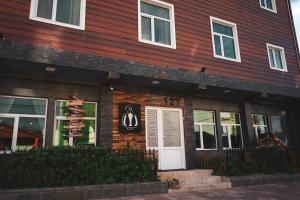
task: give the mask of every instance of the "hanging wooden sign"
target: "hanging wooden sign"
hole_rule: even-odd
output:
[[[84,101],[81,99],[80,99],[75,95],[73,95],[67,102],[67,107],[69,111],[67,115],[67,121],[64,127],[66,129],[66,133],[65,136],[70,137],[79,137],[83,135],[83,129],[85,125],[84,124],[84,114],[83,105]]]

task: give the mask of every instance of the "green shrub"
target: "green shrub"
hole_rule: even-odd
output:
[[[0,167],[0,188],[24,188],[47,187],[72,186],[85,185],[107,184],[124,183],[147,182],[157,181],[156,175],[152,172],[150,162],[141,160],[135,152],[129,149],[129,155],[122,155],[115,152],[108,148],[92,147],[47,147],[14,154],[4,163]]]

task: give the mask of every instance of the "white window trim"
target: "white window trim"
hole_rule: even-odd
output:
[[[18,96],[14,96],[0,95],[0,97],[16,98],[23,99],[27,99],[44,100],[46,101],[45,114],[46,115],[40,115],[24,114],[20,114],[4,113],[0,113],[0,117],[14,118],[14,126],[12,142],[11,151],[0,151],[0,154],[7,153],[15,152],[16,151],[18,132],[19,119],[20,117],[25,118],[44,118],[44,123],[45,121],[43,132],[43,147],[45,147],[45,137],[47,122],[48,101],[48,99],[44,98],[28,97]]]
[[[56,141],[56,126],[57,120],[67,120],[67,117],[65,116],[56,116],[56,105],[58,101],[68,101],[66,100],[60,99],[56,99],[55,102],[54,116],[54,120],[53,137],[52,144],[53,146],[57,146]],[[95,105],[95,117],[84,117],[83,120],[95,120],[95,147],[97,144],[97,106],[98,106],[97,102],[84,101],[84,103],[94,103]],[[73,146],[73,137],[71,137],[70,136],[69,141],[70,146]]]
[[[266,5],[265,7],[261,4],[261,0],[259,0],[260,6],[261,8],[274,13],[278,13],[277,12],[276,0],[270,0],[272,1],[272,5],[273,9],[266,8],[268,7]]]
[[[285,53],[285,51],[283,47],[278,46],[268,43],[266,43],[268,56],[269,64],[269,65],[271,69],[283,72],[288,72],[286,60]],[[271,49],[275,49],[280,50],[281,59],[282,61],[283,69],[280,69],[272,66],[271,61],[271,59],[269,51],[270,47]],[[275,56],[273,55],[275,65],[277,65],[276,62]]]
[[[237,26],[236,24],[225,20],[210,16],[211,32],[212,37],[212,41],[214,57],[226,60],[237,62],[241,62],[241,58],[240,51],[238,35]],[[236,59],[228,58],[224,56],[217,55],[215,50],[214,35],[221,35],[223,34],[215,33],[214,34],[213,27],[213,22],[227,26],[232,27],[233,31],[233,40],[234,38],[235,47]],[[224,50],[223,48],[223,44],[221,41],[221,47],[222,55]],[[229,37],[228,35],[227,37]]]
[[[42,18],[37,16],[38,4],[38,0],[31,0],[31,4],[30,11],[29,19],[32,20],[56,25],[71,28],[81,30],[85,30],[86,9],[86,0],[81,0],[80,19],[79,26],[61,22],[56,21],[55,17],[56,15],[57,4],[57,0],[53,0],[52,19],[48,19]]]
[[[175,19],[175,14],[174,5],[169,3],[164,2],[159,0],[137,0],[138,2],[138,41],[140,42],[154,45],[169,48],[176,49],[176,38]],[[155,18],[160,18],[158,17],[153,17],[155,16],[145,14],[141,12],[141,1],[154,5],[168,9],[170,13],[170,20],[164,19],[162,20],[169,21],[170,21],[171,43],[171,45],[164,44],[160,43],[154,41],[154,31],[153,20],[151,20],[152,22],[152,41],[142,39],[142,24],[141,20],[142,16],[146,16],[152,19]]]
[[[241,135],[242,148],[244,147],[243,134],[242,126],[241,121],[240,113],[230,112],[223,111],[225,112],[220,112],[220,114],[223,113],[229,113],[238,114],[239,118],[240,124],[225,124],[221,123],[221,128],[223,128],[223,126],[226,126],[228,130],[228,127],[233,126],[235,126],[240,127]],[[241,149],[239,148],[232,148],[232,146],[230,134],[227,135],[228,143],[229,147],[223,147],[223,150],[232,149]],[[222,134],[221,135],[223,138]]]
[[[216,127],[215,116],[215,112],[213,111],[199,110],[193,110],[196,111],[212,112],[213,113],[214,123],[210,123],[194,122],[194,126],[199,126],[200,130],[199,129],[200,133],[200,144],[202,148],[196,148],[197,151],[214,151],[218,150],[217,136]],[[203,136],[202,127],[204,125],[213,125],[214,127],[215,134],[215,138],[216,148],[210,149],[203,148],[204,146]]]

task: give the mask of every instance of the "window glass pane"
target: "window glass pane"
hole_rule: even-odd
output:
[[[13,133],[14,125],[14,118],[8,118],[0,117],[0,151],[5,151],[3,150],[9,151],[11,150],[12,144]]]
[[[266,0],[266,4],[267,8],[273,10],[273,8],[272,1],[274,0]]]
[[[69,139],[66,135],[68,134],[65,129],[64,127],[67,122],[67,120],[56,120],[55,138],[55,145],[62,146],[68,146],[69,144]]]
[[[261,4],[264,8],[266,6],[265,1],[266,0],[260,0],[261,2]]]
[[[216,149],[216,143],[215,130],[215,126],[213,125],[202,125],[202,126],[203,139],[204,149]]]
[[[166,147],[180,147],[181,145],[181,141],[180,122],[180,116],[178,111],[170,111],[164,110],[163,112],[162,110],[163,130],[163,146]]]
[[[216,55],[222,56],[221,43],[221,41],[220,36],[216,35],[214,35],[214,39],[215,51]]]
[[[284,130],[282,130],[281,117],[279,116],[272,116],[270,117],[271,123],[271,128],[272,132],[276,133],[280,133]]]
[[[239,114],[227,112],[221,112],[220,114],[221,120],[221,124],[240,124]]]
[[[32,99],[23,98],[5,97],[0,97],[0,113],[22,114],[35,115],[45,115],[46,109],[46,100]]]
[[[268,132],[268,130],[266,126],[256,126],[258,127],[254,127],[254,131],[256,131],[255,134],[256,132],[255,136],[256,134],[257,140],[259,140],[265,137],[267,132]]]
[[[276,64],[277,68],[282,69],[283,69],[283,66],[281,56],[281,51],[279,50],[274,50],[275,54]]]
[[[234,39],[226,37],[223,36],[223,40],[224,52],[224,56],[228,58],[231,58],[236,59],[235,47],[234,40]]]
[[[202,148],[201,145],[200,138],[201,140],[200,135],[200,126],[194,126],[194,130],[196,143],[196,148]]]
[[[37,17],[45,18],[48,19],[52,19],[52,14],[53,4],[53,0],[39,0],[38,2]]]
[[[273,67],[275,67],[275,63],[273,51],[272,49],[269,49],[269,54],[272,68]]]
[[[77,145],[87,145],[89,144],[94,145],[96,141],[96,137],[95,120],[84,120],[84,123],[85,127],[83,129],[83,136],[79,137],[77,137],[76,142]]]
[[[57,6],[56,21],[65,23],[79,26],[80,22],[80,12],[81,0],[57,0]]]
[[[45,119],[39,118],[30,118],[20,117],[19,120],[18,130],[17,139],[17,145],[16,150],[28,150],[33,148],[42,147],[43,145],[43,134],[45,123]]]
[[[232,148],[242,148],[242,142],[241,127],[239,126],[230,126],[228,127],[229,129],[229,133],[230,135]]]
[[[155,42],[161,43],[169,45],[171,45],[171,37],[170,26],[170,22],[165,21],[157,19],[154,19],[154,23],[155,29],[154,28],[155,34]]]
[[[165,8],[164,8],[150,4],[143,2],[141,2],[141,12],[144,13],[152,15],[163,18],[168,19],[170,19],[169,9]]]
[[[266,125],[266,119],[265,115],[259,114],[253,114],[252,117],[254,126],[255,125]]]
[[[213,31],[218,33],[233,37],[233,32],[232,27],[227,26],[219,24],[214,22],[213,25]]]
[[[214,123],[214,112],[208,111],[194,111],[194,122],[207,123]]]
[[[228,133],[228,127],[226,126],[222,126],[222,139],[223,147],[225,148],[229,148]]]
[[[158,147],[158,129],[157,114],[157,110],[151,109],[147,109],[147,128],[147,137],[148,147]]]
[[[152,39],[152,35],[151,31],[152,33],[151,24],[151,19],[146,17],[142,17],[142,39],[149,40],[151,41]]]
[[[69,111],[68,112],[67,101],[65,100],[59,100],[57,101],[56,102],[56,116],[65,116],[67,115]],[[96,103],[84,103],[83,105],[84,113],[84,117],[96,117]]]

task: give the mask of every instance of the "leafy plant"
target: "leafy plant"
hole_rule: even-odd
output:
[[[125,183],[148,182],[156,181],[158,180],[151,168],[151,163],[146,160],[141,160],[134,150],[129,150],[126,155],[120,154],[115,152],[109,148],[104,148],[89,146],[82,146],[80,147],[49,147],[16,153],[10,156],[0,167],[0,188],[26,188],[47,187],[70,186],[87,185],[106,184]]]

